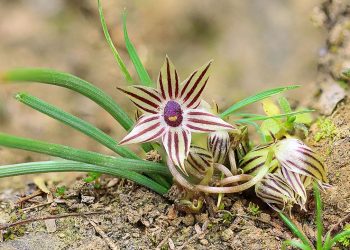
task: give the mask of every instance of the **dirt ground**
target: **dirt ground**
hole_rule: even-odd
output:
[[[18,199],[39,191],[33,181],[33,176],[17,177],[0,180],[0,224],[36,217],[72,213],[80,213],[102,212],[102,214],[70,217],[45,221],[37,221],[6,229],[0,237],[4,241],[0,243],[2,249],[110,249],[109,240],[119,249],[217,249],[280,249],[282,241],[293,237],[274,212],[253,195],[252,191],[224,197],[225,210],[212,215],[206,209],[200,214],[186,214],[178,210],[174,194],[162,197],[130,182],[106,176],[101,179],[101,188],[97,189],[92,185],[84,182],[82,174],[54,174],[40,175],[41,180],[45,180],[47,187],[55,192],[56,188],[63,185],[67,187],[63,195],[57,194],[52,196],[42,193],[28,201],[18,203]],[[325,231],[330,228],[350,212],[350,114],[349,81],[341,78],[341,72],[350,65],[350,4],[346,5],[345,1],[328,1],[313,10],[312,19],[315,24],[321,26],[328,34],[325,48],[321,50],[318,62],[310,60],[303,61],[298,67],[287,73],[279,73],[272,78],[265,76],[264,80],[289,79],[294,80],[295,74],[303,81],[310,81],[305,98],[294,98],[294,103],[317,108],[319,115],[325,115],[333,126],[332,133],[322,130],[321,122],[313,124],[306,142],[322,156],[328,168],[328,175],[332,188],[323,194]],[[83,146],[88,149],[109,153],[106,149],[101,148],[85,137],[64,128],[48,118],[44,118],[39,114],[32,112],[10,100],[9,95],[21,89],[19,86],[1,91],[0,99],[5,100],[1,115],[2,131],[63,143],[68,143],[72,146]],[[105,83],[100,86],[114,94],[113,76],[116,70],[104,67],[113,64],[105,44],[95,44],[103,39],[96,29],[85,36],[78,45],[64,40],[60,45],[53,37],[49,44],[64,48],[72,46],[70,65],[65,65],[66,57],[51,58],[49,50],[43,57],[41,62],[34,60],[38,65],[55,66],[99,82],[106,74]],[[96,124],[105,131],[116,137],[121,137],[118,129],[114,129],[113,121],[100,110],[83,99],[62,89],[54,88],[55,93],[48,96],[44,93],[53,89],[40,86],[26,86],[24,90],[39,93],[38,97],[46,97],[67,110]],[[0,148],[0,164],[49,159],[45,156]],[[310,239],[314,240],[314,204],[311,193],[307,212],[293,211],[296,219]],[[148,28],[136,37],[153,45],[166,46],[153,37],[146,38],[152,28]],[[130,26],[135,29],[132,24],[138,16],[147,17],[147,3],[142,10],[133,10],[131,5]],[[97,21],[94,3],[82,9],[93,18],[85,20],[87,26]],[[143,52],[151,55],[147,64],[154,68],[161,62],[160,57],[152,57],[160,51],[148,51]],[[102,51],[101,62],[92,62],[87,60],[96,49]],[[228,82],[229,76],[224,72],[229,70],[219,65],[217,70],[224,75],[213,79]],[[184,69],[194,64],[188,61],[188,56],[178,56],[177,60],[182,63]],[[307,64],[318,65],[318,71],[314,74],[301,69],[302,65],[308,69]],[[232,78],[241,82],[242,86],[252,79],[245,79],[242,72]],[[311,42],[296,54],[296,58],[300,57],[307,49],[317,45]],[[253,213],[248,204],[252,202],[259,205],[260,209],[258,214]],[[213,95],[226,104],[220,97],[221,92],[212,87]],[[234,95],[237,98],[253,89],[247,88]],[[21,48],[22,52],[13,52],[30,56],[31,52],[26,48]],[[8,4],[9,11],[22,13],[18,9]],[[206,48],[196,48],[195,55],[200,55]],[[72,8],[81,8],[76,1],[72,1]],[[177,35],[176,30],[169,30],[169,37]],[[178,47],[190,51],[185,42]],[[320,132],[325,137],[318,140],[314,139]],[[165,30],[155,30],[157,38]],[[33,210],[28,208],[40,204],[46,204]],[[216,53],[219,47],[213,46],[211,52]],[[218,38],[230,41],[229,35]],[[19,66],[14,62],[9,62],[8,66]],[[220,22],[225,23],[228,17],[224,16]],[[93,68],[104,73],[94,74]],[[244,9],[244,5],[236,4],[236,7]],[[162,19],[151,20],[151,25]],[[193,42],[202,38],[193,37]],[[10,36],[4,39],[15,39]],[[83,60],[89,61],[82,65]],[[182,34],[185,40],[187,34]],[[79,45],[85,49],[79,50]],[[177,54],[177,50],[170,53]],[[291,64],[292,60],[284,65]]]

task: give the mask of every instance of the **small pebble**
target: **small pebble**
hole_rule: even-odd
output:
[[[194,216],[192,214],[188,214],[182,219],[184,220],[182,220],[185,225],[188,226],[192,226],[194,224],[195,220]]]
[[[83,195],[81,197],[81,202],[83,203],[90,204],[94,203],[95,197],[91,196],[87,196]]]
[[[206,239],[201,239],[200,241],[200,245],[201,244],[205,246],[209,244],[209,241]]]
[[[260,218],[264,221],[268,222],[271,221],[271,216],[269,214],[265,213],[261,213],[260,216]]]
[[[224,241],[229,241],[233,236],[233,231],[229,228],[227,229],[223,231],[222,231],[221,235],[221,239]]]

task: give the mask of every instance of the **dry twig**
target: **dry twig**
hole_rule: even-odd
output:
[[[30,218],[25,220],[21,220],[13,223],[7,223],[0,226],[0,230],[2,230],[6,229],[10,227],[21,225],[37,221],[39,221],[51,219],[56,219],[69,217],[76,216],[84,216],[102,214],[106,212],[89,212],[87,213],[75,213],[56,215],[46,216],[34,218]]]
[[[40,195],[44,193],[43,192],[42,190],[38,190],[36,191],[31,194],[24,197],[19,198],[17,202],[16,203],[20,204],[35,197]]]
[[[173,230],[165,236],[165,238],[160,242],[156,248],[156,250],[160,250],[163,245],[167,243],[169,238],[180,229],[178,228],[176,228]]]
[[[339,221],[339,222],[332,226],[332,228],[328,231],[330,235],[333,231],[339,230],[338,229],[342,223],[347,222],[349,219],[350,221],[350,213],[349,213],[344,217]]]
[[[117,250],[119,249],[115,244],[101,228],[93,221],[86,216],[84,216],[94,228],[97,233],[102,237],[110,248],[112,250]]]

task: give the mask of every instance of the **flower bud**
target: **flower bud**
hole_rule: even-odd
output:
[[[228,132],[226,131],[217,131],[209,134],[208,139],[208,148],[212,154],[214,162],[217,163],[223,164],[225,162],[230,146],[230,137]]]
[[[195,146],[191,146],[188,156],[185,162],[185,168],[187,172],[188,173],[193,176],[197,178],[201,179],[207,171],[207,170],[213,166],[213,158],[210,152],[207,150],[203,148]]]

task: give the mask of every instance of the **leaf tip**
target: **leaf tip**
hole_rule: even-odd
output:
[[[15,99],[19,101],[21,101],[26,94],[22,92],[19,93],[18,92],[15,96]]]

